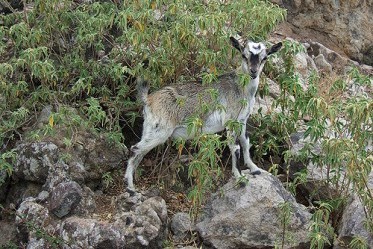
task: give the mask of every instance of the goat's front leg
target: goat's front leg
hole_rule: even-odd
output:
[[[228,140],[229,138],[228,146],[230,150],[232,159],[232,173],[234,177],[238,178],[242,176],[241,173],[241,171],[239,167],[240,151],[240,146],[237,140],[237,138],[234,134],[233,132],[228,132]]]
[[[260,168],[258,168],[256,164],[251,160],[250,153],[250,141],[248,135],[247,138],[245,134],[246,130],[246,123],[244,124],[242,128],[241,133],[239,137],[240,143],[242,147],[243,151],[244,161],[246,167],[250,169],[252,175],[257,175],[261,174]]]

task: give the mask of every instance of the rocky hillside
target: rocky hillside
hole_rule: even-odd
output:
[[[287,10],[287,19],[282,22],[285,11],[277,6],[249,0],[237,3],[232,1],[186,1],[179,5],[169,1],[51,1],[10,1],[1,5],[0,50],[0,139],[0,248],[233,248],[373,248],[373,166],[372,127],[373,116],[372,20],[372,1],[271,0]],[[123,179],[124,171],[129,155],[128,147],[138,141],[142,129],[141,108],[136,101],[135,80],[141,74],[153,79],[152,90],[177,81],[195,80],[207,84],[219,74],[232,70],[242,60],[227,44],[228,35],[240,29],[244,38],[267,40],[271,43],[282,41],[284,46],[277,56],[270,58],[265,68],[248,128],[254,161],[262,168],[261,174],[254,176],[242,167],[245,179],[232,179],[229,152],[224,143],[224,135],[194,140],[189,143],[168,144],[153,151],[144,158],[136,177],[137,191],[127,191]]]
[[[352,59],[361,63],[373,66],[373,21],[371,17],[373,10],[373,2],[356,0],[347,1],[329,0],[271,0],[275,3],[280,5],[288,10],[288,16],[286,24],[281,25],[285,29],[287,34],[292,33],[292,36],[301,40],[321,42],[328,47],[338,52],[343,54]]]

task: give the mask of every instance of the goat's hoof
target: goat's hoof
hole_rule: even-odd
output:
[[[238,183],[240,188],[242,188],[246,187],[247,183],[247,181],[239,181]]]
[[[238,177],[237,176],[236,183],[239,188],[243,188],[244,187],[248,184],[249,180],[248,179],[245,175],[242,175]]]
[[[136,154],[139,149],[136,145],[130,147],[130,152],[129,153],[130,157],[132,157]]]
[[[129,193],[130,196],[134,196],[136,194],[136,190],[133,188],[131,188],[127,187],[125,191],[128,193]]]
[[[256,170],[250,173],[250,174],[254,176],[256,175],[260,175],[261,173],[261,171],[260,170]]]

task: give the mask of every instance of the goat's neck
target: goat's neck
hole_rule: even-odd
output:
[[[258,74],[258,75],[255,79],[251,79],[249,83],[245,85],[242,89],[244,95],[248,98],[251,98],[256,95],[255,94],[258,88],[259,82],[259,78],[260,74]],[[238,69],[236,69],[237,80],[239,80],[240,75],[244,74],[249,75],[249,73],[240,66]]]

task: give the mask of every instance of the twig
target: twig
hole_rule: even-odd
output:
[[[7,2],[9,1],[1,0],[0,1],[0,3],[10,10],[12,13],[16,13],[16,10],[12,7],[10,3]]]

